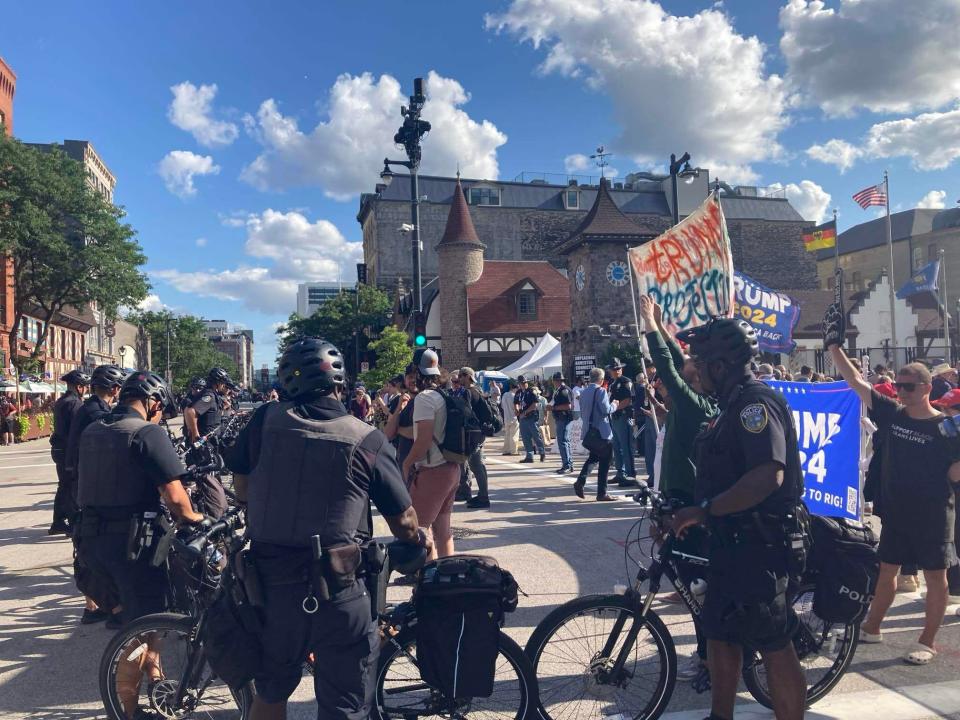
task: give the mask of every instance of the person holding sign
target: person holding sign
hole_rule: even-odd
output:
[[[715,317],[704,325],[678,333],[677,339],[689,345],[704,392],[717,396],[721,412],[696,439],[696,450],[695,505],[677,511],[672,530],[682,536],[692,525],[707,525],[710,531],[706,598],[701,617],[707,639],[712,691],[711,720],[732,720],[744,646],[761,652],[777,719],[796,720],[803,717],[806,695],[806,682],[791,640],[799,623],[786,594],[789,578],[799,572],[789,545],[790,536],[798,531],[797,514],[803,492],[803,478],[797,436],[786,399],[751,375],[750,364],[759,351],[756,331],[744,319]]]
[[[946,436],[939,429],[946,417],[931,405],[932,378],[929,370],[921,363],[909,363],[899,370],[894,385],[897,391],[897,400],[881,394],[865,380],[843,351],[842,313],[829,310],[825,324],[824,343],[842,377],[859,396],[881,435],[880,483],[879,492],[883,507],[883,524],[878,552],[881,563],[876,593],[861,630],[860,642],[882,643],[881,624],[894,599],[900,566],[914,564],[923,570],[927,588],[924,628],[917,643],[903,659],[909,664],[926,665],[936,656],[935,637],[944,617],[948,601],[947,569],[957,564],[954,530],[956,503],[955,489],[960,480],[960,438]]]

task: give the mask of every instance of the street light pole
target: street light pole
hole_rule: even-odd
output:
[[[677,158],[675,154],[671,154],[669,171],[671,179],[672,207],[673,225],[679,224],[678,185],[678,178],[683,178],[685,182],[690,183],[700,174],[699,168],[692,168],[689,163],[691,157],[688,152],[684,152],[680,158]]]

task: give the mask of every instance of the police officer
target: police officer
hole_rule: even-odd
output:
[[[792,720],[804,716],[805,682],[791,639],[799,623],[785,595],[791,568],[787,537],[804,489],[796,433],[789,408],[783,397],[752,376],[749,363],[759,352],[755,330],[743,320],[716,317],[703,326],[679,333],[678,339],[689,345],[705,392],[717,396],[721,412],[696,439],[695,505],[676,512],[673,529],[680,534],[693,524],[706,524],[710,530],[710,563],[702,620],[707,641],[712,687],[712,720],[731,720],[744,649],[762,653],[777,719]]]
[[[636,481],[633,445],[633,383],[622,373],[626,365],[615,356],[606,368],[611,378],[608,391],[615,409],[611,415],[611,428],[613,432],[613,453],[616,475],[613,481],[622,487],[634,487],[638,485]]]
[[[199,377],[195,377],[190,381],[187,394],[181,399],[180,406],[181,412],[185,411],[192,403],[198,400],[207,386],[206,379]]]
[[[379,638],[367,591],[356,577],[361,542],[371,537],[370,500],[377,506],[396,538],[426,546],[391,446],[382,432],[348,414],[343,406],[344,370],[342,355],[331,343],[310,336],[291,343],[280,359],[278,375],[287,400],[261,405],[227,452],[227,464],[234,472],[239,496],[246,499],[251,550],[264,590],[263,669],[255,679],[257,693],[250,719],[285,718],[287,700],[301,681],[303,658],[312,651],[318,668],[314,681],[319,718],[365,720],[371,712]]]
[[[54,501],[54,508],[52,524],[48,530],[48,535],[68,534],[76,509],[74,498],[75,494],[73,487],[76,478],[68,472],[66,465],[66,447],[73,418],[83,402],[83,396],[90,384],[90,376],[82,371],[75,369],[61,377],[61,381],[67,384],[67,392],[57,400],[53,408],[54,428],[50,441],[52,458],[56,466],[58,485]]]
[[[229,374],[223,368],[215,367],[210,370],[206,382],[206,391],[184,411],[184,425],[187,436],[191,443],[195,443],[199,438],[208,434],[220,426],[222,420],[226,394],[233,384]]]

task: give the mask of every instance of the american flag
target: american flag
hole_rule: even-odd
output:
[[[864,189],[853,195],[853,199],[864,209],[870,206],[884,206],[887,201],[886,191],[882,183]]]

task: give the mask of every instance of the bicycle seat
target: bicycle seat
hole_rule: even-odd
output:
[[[394,540],[386,546],[391,570],[407,575],[414,573],[426,564],[427,550],[421,546]]]

